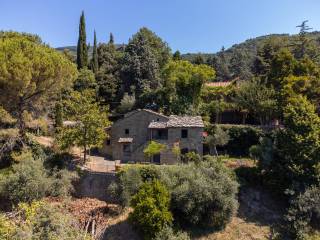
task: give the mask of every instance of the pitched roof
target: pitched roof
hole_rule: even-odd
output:
[[[166,118],[167,118],[169,117],[165,115],[151,110],[149,109],[136,109],[138,110],[134,110],[125,114],[124,117],[125,118],[126,118],[142,111],[150,113],[156,115]]]
[[[180,116],[172,115],[169,117],[169,121],[167,123],[167,127],[204,127],[204,124],[202,120],[201,116]]]

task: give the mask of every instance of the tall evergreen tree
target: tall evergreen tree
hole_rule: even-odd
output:
[[[146,28],[141,28],[130,40],[125,49],[122,65],[121,74],[124,85],[125,91],[131,93],[133,87],[135,90],[135,95],[138,99],[143,94],[160,88],[162,84],[162,80],[160,77],[161,70],[171,57],[171,50],[165,42],[153,32]]]
[[[111,42],[113,42],[113,37],[110,33],[110,39],[109,43],[103,43],[99,45],[97,49],[98,55],[98,62],[99,68],[96,74],[96,78],[98,86],[98,92],[99,96],[105,103],[109,104],[110,108],[112,109],[117,106],[121,98],[119,91],[120,87],[120,66],[121,53],[117,51],[115,45]]]
[[[99,67],[98,64],[98,59],[97,44],[96,33],[94,30],[94,43],[93,48],[92,63],[92,71],[95,73],[97,73]]]
[[[181,60],[181,54],[179,50],[175,51],[177,52],[174,52],[173,56],[173,60],[178,61],[176,60]]]
[[[230,72],[228,63],[225,52],[225,48],[223,46],[219,54],[218,55],[219,59],[216,70],[217,74],[217,81],[224,81],[232,79],[230,78],[232,77]]]
[[[114,44],[114,37],[112,33],[110,33],[109,42],[109,44]]]
[[[86,41],[86,37],[85,18],[84,13],[83,11],[80,18],[79,29],[79,35],[77,49],[77,61],[78,69],[80,69],[88,66],[88,47]]]
[[[205,63],[205,60],[203,56],[204,55],[198,54],[194,59],[192,62],[193,64],[200,65]]]

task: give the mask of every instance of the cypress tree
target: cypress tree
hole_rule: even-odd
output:
[[[109,43],[112,44],[114,44],[114,37],[112,33],[110,33]]]
[[[97,44],[96,33],[94,30],[94,43],[93,48],[92,63],[92,69],[94,73],[97,73],[98,69],[98,59]]]
[[[80,69],[88,66],[88,49],[86,41],[86,40],[85,18],[84,13],[83,10],[80,18],[79,29],[79,36],[77,48],[77,61],[78,69]]]

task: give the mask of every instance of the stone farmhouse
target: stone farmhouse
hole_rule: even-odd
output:
[[[121,162],[144,162],[160,164],[176,164],[179,160],[172,149],[175,147],[179,147],[182,154],[193,151],[201,155],[203,154],[203,136],[204,124],[200,116],[178,116],[174,115],[168,116],[146,109],[139,109],[125,114],[123,118],[115,122],[108,130],[109,137],[100,151],[105,156],[114,160],[121,160]],[[143,151],[150,142],[151,141],[155,141],[166,146],[165,150],[149,159],[144,155]]]

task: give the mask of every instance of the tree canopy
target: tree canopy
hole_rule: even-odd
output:
[[[63,89],[70,87],[77,75],[77,71],[75,65],[71,62],[62,54],[36,41],[30,40],[30,36],[26,37],[18,34],[13,34],[13,36],[2,38],[0,42],[0,103],[9,113],[18,118],[20,130],[23,131],[24,127],[22,116],[23,111],[34,111],[49,105],[45,102],[52,98]]]

